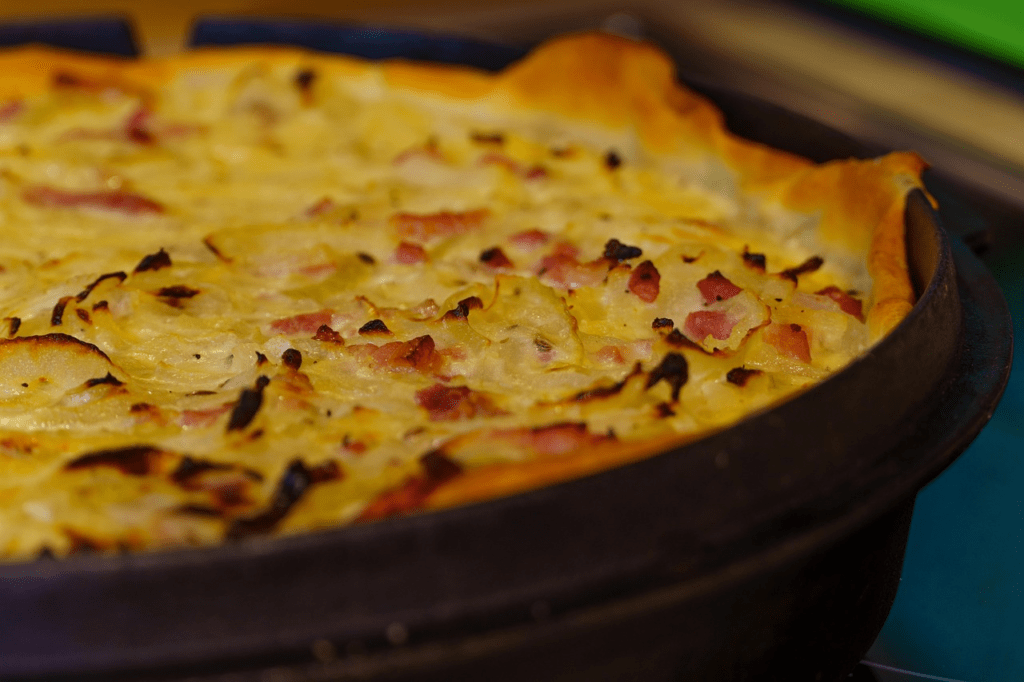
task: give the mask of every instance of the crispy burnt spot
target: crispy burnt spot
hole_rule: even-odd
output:
[[[8,336],[12,337],[16,336],[21,325],[22,320],[18,317],[11,317],[7,318],[9,325]]]
[[[649,389],[663,380],[671,387],[672,402],[678,402],[681,389],[688,380],[688,365],[683,355],[671,351],[665,355],[660,364],[649,373],[646,388]]]
[[[87,311],[79,308],[75,310],[76,315],[78,316],[81,321],[87,324],[91,324],[91,317]]]
[[[655,408],[655,413],[657,418],[665,419],[676,415],[676,413],[669,402],[660,402]]]
[[[704,348],[687,337],[678,329],[674,329],[663,337],[665,342],[669,345],[675,348],[683,348],[700,351],[701,353],[710,354]]]
[[[344,340],[338,332],[334,330],[328,325],[324,324],[319,327],[314,335],[313,339],[319,341],[344,345]]]
[[[158,290],[155,295],[161,298],[178,299],[186,299],[191,298],[199,294],[200,290],[189,287],[185,285],[172,285],[174,286],[164,287]]]
[[[467,386],[446,386],[442,384],[436,384],[415,393],[416,404],[427,411],[431,421],[456,421],[470,419],[479,416],[495,416],[507,413],[495,406],[488,395],[474,391]]]
[[[682,255],[681,258],[684,263],[691,264],[697,261],[703,254],[703,253],[694,256]]]
[[[622,164],[622,160],[619,154],[614,150],[609,150],[605,155],[603,160],[606,168],[610,170],[617,170]]]
[[[24,345],[29,347],[46,346],[71,347],[93,353],[110,363],[110,358],[99,348],[93,344],[82,341],[68,334],[54,332],[38,336],[29,336],[0,341],[4,345]]]
[[[509,269],[514,268],[514,264],[507,256],[500,247],[495,247],[484,250],[480,255],[479,260],[490,268],[497,269]]]
[[[99,81],[65,70],[57,70],[52,73],[51,78],[51,86],[57,90],[73,90],[77,89],[86,90],[96,90],[102,85]]]
[[[621,392],[631,378],[642,373],[641,363],[637,362],[631,372],[622,380],[613,384],[604,386],[597,386],[578,393],[571,399],[575,402],[584,402],[611,397]]]
[[[375,319],[366,323],[358,329],[358,334],[363,335],[387,335],[391,337],[392,333],[383,321],[379,319]]]
[[[312,486],[323,482],[342,479],[343,475],[342,469],[336,462],[329,460],[313,466],[306,465],[301,459],[295,458],[289,465],[280,478],[268,505],[263,511],[254,516],[234,520],[225,532],[225,539],[234,540],[271,533],[278,524],[302,498]]]
[[[162,464],[171,454],[150,445],[137,445],[127,447],[103,450],[86,454],[78,457],[65,464],[63,469],[70,471],[100,468],[113,468],[127,475],[136,476],[143,476],[158,472]]]
[[[105,311],[109,310],[109,302],[106,300],[102,300],[95,303],[92,307],[93,312],[101,311]]]
[[[623,262],[632,259],[641,257],[643,252],[639,247],[627,245],[614,238],[606,242],[603,253],[604,258],[617,262]]]
[[[165,250],[162,247],[158,252],[145,256],[133,270],[133,274],[148,271],[154,271],[169,267],[172,265],[171,259]]]
[[[245,428],[253,421],[263,402],[263,392],[270,380],[265,376],[260,376],[256,381],[254,388],[242,390],[238,401],[232,411],[227,427],[227,431],[241,430]]]
[[[376,264],[375,258],[371,255],[367,253],[363,252],[358,252],[356,255],[359,260],[363,263],[368,265],[372,265]]]
[[[470,139],[474,142],[480,144],[495,145],[500,146],[505,143],[505,138],[503,134],[499,132],[472,132],[470,135]]]
[[[654,318],[654,320],[652,323],[652,330],[659,330],[666,329],[670,331],[674,329],[674,323],[672,319],[666,318]]]
[[[241,466],[185,456],[170,475],[171,482],[188,491],[202,491],[211,495],[216,506],[199,505],[209,511],[208,516],[222,516],[231,509],[252,504],[250,494],[255,484],[262,482],[263,477],[260,472]],[[179,507],[176,511],[180,513],[189,513]]]
[[[234,259],[221,252],[219,249],[213,242],[211,237],[207,237],[202,240],[205,247],[220,261],[227,264],[232,263]]]
[[[798,278],[800,275],[817,271],[823,264],[823,258],[818,256],[813,256],[796,267],[785,270],[780,273],[780,276],[793,282],[798,284]]]
[[[51,314],[51,320],[50,322],[51,326],[61,326],[63,322],[63,317],[67,304],[75,298],[71,296],[66,296],[59,299],[55,305]]]
[[[122,386],[125,384],[109,372],[107,374],[103,377],[90,379],[85,382],[85,387],[90,388],[101,385]]]
[[[283,352],[281,359],[283,364],[287,367],[298,372],[302,364],[302,357],[301,352],[293,348],[289,348]]]
[[[267,357],[262,353],[256,350],[256,366],[261,367],[265,365],[269,362]]]
[[[293,81],[296,87],[303,92],[308,92],[312,87],[317,77],[317,73],[312,68],[303,68],[296,73]]]
[[[183,306],[183,302],[194,297],[200,293],[200,290],[189,287],[185,285],[172,285],[174,286],[164,287],[153,293],[160,301],[172,307],[179,308]]]
[[[725,378],[728,382],[741,387],[745,386],[750,379],[754,377],[762,374],[762,370],[751,369],[747,369],[743,367],[737,367],[728,371]]]
[[[463,466],[452,459],[440,448],[428,452],[421,456],[419,462],[422,473],[410,477],[398,487],[385,492],[369,503],[355,520],[355,522],[366,522],[390,517],[409,512],[421,507],[432,492],[445,483],[462,474]]]
[[[635,268],[631,274],[628,285],[628,290],[647,303],[653,303],[658,297],[660,290],[660,274],[652,262],[648,260],[643,262]]]
[[[227,471],[236,470],[248,478],[256,482],[262,481],[263,477],[260,472],[233,464],[223,463],[187,456],[183,456],[177,467],[170,474],[171,481],[186,488],[194,486],[197,479],[207,472],[216,471]]]
[[[750,268],[762,273],[765,272],[766,266],[766,256],[762,253],[751,253],[745,245],[742,257],[745,265]]]
[[[75,300],[80,303],[84,301],[99,284],[108,279],[116,279],[120,282],[122,282],[127,278],[127,274],[122,271],[107,273],[100,276],[75,296]]]
[[[462,300],[458,303],[456,308],[445,313],[441,320],[463,320],[467,319],[470,311],[474,309],[482,309],[483,305],[481,299],[475,295]]]

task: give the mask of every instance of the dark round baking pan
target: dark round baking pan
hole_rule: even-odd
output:
[[[923,195],[914,193],[907,204],[908,246],[921,300],[907,319],[868,355],[798,398],[695,443],[616,469],[509,497],[427,514],[285,538],[245,540],[217,548],[116,556],[76,556],[64,561],[45,560],[0,566],[0,677],[8,679],[68,677],[77,679],[318,680],[366,679],[397,680],[842,679],[873,641],[894,598],[915,494],[961,452],[989,418],[1008,376],[1011,345],[1008,312],[996,285],[968,250],[951,246]],[[832,145],[846,156],[853,142],[827,128],[738,94],[713,91],[716,101],[798,141],[812,133],[821,155]],[[417,41],[452,40],[418,36]]]

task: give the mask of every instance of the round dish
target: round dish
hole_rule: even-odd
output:
[[[798,634],[801,651],[830,652],[838,665],[812,662],[828,679],[852,664],[872,639],[892,598],[913,495],[966,445],[990,414],[1008,372],[1008,318],[995,289],[968,254],[958,253],[959,285],[946,241],[921,196],[908,205],[913,272],[927,287],[914,311],[874,352],[796,400],[692,445],[617,469],[491,502],[313,535],[245,543],[209,550],[36,562],[2,567],[0,673],[8,678],[70,674],[216,677],[222,669],[236,669],[256,678],[269,666],[287,665],[294,674],[323,679],[475,676],[482,679],[513,679],[527,660],[557,677],[570,671],[628,678],[637,658],[648,660],[653,680],[699,666],[703,679],[737,679],[772,672]],[[839,637],[843,617],[857,611],[871,615]],[[805,126],[801,119],[770,109],[782,125]],[[311,665],[303,661],[329,658],[341,651],[341,660]],[[607,653],[582,666],[585,651]],[[808,614],[835,621],[807,624]],[[763,627],[746,627],[769,613]]]

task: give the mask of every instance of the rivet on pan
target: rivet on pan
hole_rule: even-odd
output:
[[[395,622],[389,625],[385,632],[387,640],[393,645],[398,646],[404,644],[408,639],[408,631],[406,627],[400,623]]]
[[[316,660],[322,663],[329,663],[333,661],[337,658],[337,652],[335,647],[329,640],[319,639],[312,642],[310,647],[312,653]]]

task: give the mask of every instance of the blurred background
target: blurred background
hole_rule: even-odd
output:
[[[117,15],[130,17],[141,53],[163,55],[183,49],[195,16],[266,15],[374,24],[455,33],[524,47],[556,32],[596,27],[655,40],[677,57],[683,75],[735,87],[821,121],[885,149],[905,148],[917,150],[934,165],[927,182],[942,205],[942,216],[949,231],[965,237],[994,273],[1010,305],[1020,349],[1024,314],[1024,3],[1019,0],[799,0],[763,2],[724,0],[608,2],[604,0],[549,0],[512,3],[499,0],[378,0],[370,4],[346,0],[182,0],[148,3],[125,0],[2,0],[0,22],[26,22],[41,18]],[[918,497],[899,594],[885,627],[868,656],[879,679],[892,682],[926,679],[970,682],[1024,680],[1024,606],[1021,537],[1024,526],[1024,380],[1017,371],[994,418],[972,447]]]

